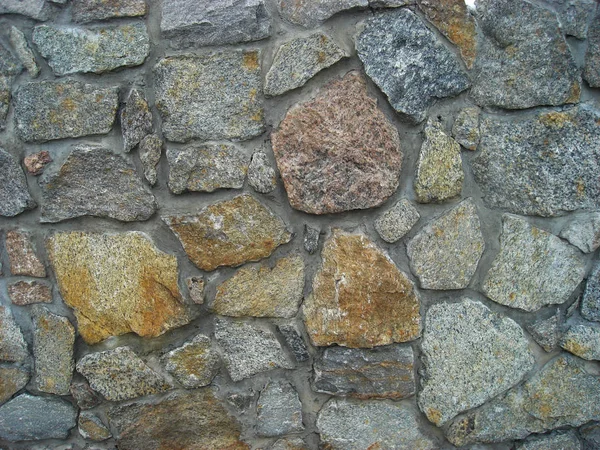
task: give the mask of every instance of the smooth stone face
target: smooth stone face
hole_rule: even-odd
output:
[[[45,58],[56,75],[65,75],[75,73],[101,73],[110,71],[120,67],[128,67],[141,65],[149,54],[150,44],[147,30],[143,21],[130,24],[113,26],[75,27],[71,26],[43,25],[34,28],[32,38],[40,54]]]
[[[270,381],[261,392],[257,404],[257,416],[256,431],[257,435],[270,437],[284,435],[289,433],[300,432],[304,430],[302,419],[302,406],[297,393],[293,386],[289,383],[284,381]]]
[[[347,396],[361,399],[380,398],[400,399],[412,396],[416,391],[414,372],[414,355],[411,346],[391,345],[368,350],[360,349],[351,349],[340,347],[326,348],[321,357],[315,360],[313,386],[315,391],[343,397]]]
[[[482,32],[474,68],[474,79],[471,96],[479,106],[494,106],[506,109],[523,109],[544,105],[559,105],[578,102],[581,90],[577,66],[561,31],[556,15],[551,11],[525,0],[478,0],[477,7],[478,24]]]
[[[220,140],[224,139],[245,140],[262,134],[265,130],[261,80],[261,53],[257,50],[230,50],[215,53],[193,56],[189,55],[168,57],[161,59],[154,69],[156,105],[162,118],[163,133],[166,139],[175,142],[186,142],[192,139],[207,140]]]
[[[102,441],[112,437],[110,431],[97,415],[93,413],[84,411],[79,414],[78,421],[78,430],[81,436],[87,440],[98,441]]]
[[[68,81],[46,81],[26,83],[17,89],[15,97],[15,111],[16,131],[20,138],[26,142],[43,142],[51,140],[107,133],[111,130],[118,106],[118,93],[116,88],[103,88],[70,80]]]
[[[356,40],[356,49],[368,75],[387,96],[391,105],[407,120],[414,123],[422,122],[426,117],[428,109],[437,99],[456,96],[470,86],[470,81],[457,59],[421,20],[416,14],[405,8],[399,10],[382,13],[366,21],[365,29]],[[419,60],[418,66],[412,63]]]
[[[23,231],[9,230],[5,236],[5,248],[9,258],[10,270],[12,275],[18,275],[35,277],[46,278],[46,271],[44,265],[37,256],[32,239],[31,234]]]
[[[190,277],[186,279],[186,286],[187,284],[189,294],[191,299],[194,304],[204,304],[204,296],[205,282],[203,278],[197,277]]]
[[[445,423],[461,412],[481,405],[490,399],[517,384],[534,365],[535,361],[523,331],[517,323],[510,319],[492,312],[482,303],[465,298],[458,303],[442,303],[431,306],[427,313],[423,337],[422,346],[425,375],[422,379],[423,388],[419,396],[419,406],[430,421],[439,426]]]
[[[287,346],[292,352],[297,362],[303,362],[308,360],[310,356],[304,339],[295,325],[289,324],[287,325],[278,325],[277,329],[283,337]]]
[[[418,419],[419,414],[413,407],[403,403],[396,403],[373,400],[364,401],[344,399],[331,399],[326,403],[318,414],[317,427],[322,442],[332,450],[357,450],[385,448],[420,450],[431,450],[438,449],[439,445],[428,436],[420,430]]]
[[[128,152],[141,142],[143,138],[152,132],[152,114],[142,92],[137,89],[132,89],[127,99],[125,106],[121,111],[120,116],[120,120],[125,152]]]
[[[147,181],[153,186],[156,184],[158,174],[157,173],[157,168],[162,152],[163,142],[157,134],[151,134],[142,139],[139,145],[139,155],[144,171],[144,175]]]
[[[191,389],[209,385],[218,371],[219,359],[217,353],[212,349],[210,337],[199,334],[190,341],[164,355],[162,361],[167,371],[183,386],[187,389]]]
[[[163,377],[154,371],[148,366],[128,347],[119,347],[113,350],[88,354],[79,360],[76,365],[77,371],[87,379],[92,389],[97,391],[110,401],[120,401],[127,400],[142,396],[160,393],[172,388]]]
[[[52,439],[66,439],[70,429],[74,427],[78,411],[69,403],[56,397],[41,397],[22,394],[0,407],[0,438],[13,442],[18,441]]]
[[[9,217],[13,217],[21,213],[26,210],[34,208],[36,204],[29,192],[26,179],[23,171],[13,156],[0,147],[0,177],[3,181],[0,185],[0,216]]]
[[[16,323],[9,307],[5,306],[0,306],[0,361],[17,362],[22,362],[29,357],[27,346],[20,328]]]
[[[325,243],[322,255],[323,262],[314,279],[312,293],[303,303],[303,311],[306,328],[313,345],[320,346],[328,346],[334,344],[354,348],[367,348],[399,342],[411,341],[419,337],[421,329],[421,319],[419,310],[420,300],[413,283],[408,278],[381,249],[363,235],[348,234],[335,228],[332,235]]]
[[[273,269],[266,265],[247,267],[241,269],[218,287],[210,310],[216,314],[235,317],[251,316],[256,317],[281,317],[290,318],[295,316],[297,312],[303,297],[304,279],[304,262],[300,256],[294,255],[277,260]]]
[[[82,382],[71,383],[70,392],[75,401],[77,405],[80,409],[85,410],[91,409],[99,405],[103,401],[99,394],[92,390],[87,382],[84,381]]]
[[[47,164],[53,161],[53,160],[48,151],[43,151],[35,153],[29,155],[24,158],[23,163],[28,173],[29,173],[35,176],[40,175],[44,170]]]
[[[591,87],[600,87],[600,13],[595,15],[590,28],[588,38],[588,45],[585,57],[585,65],[583,73],[583,76]]]
[[[20,14],[37,20],[44,21],[52,17],[56,13],[57,9],[46,0],[3,0],[0,4],[0,14]]]
[[[555,314],[548,318],[536,321],[526,327],[528,331],[536,342],[547,352],[552,352],[557,348],[561,335],[562,317],[559,309],[557,309]]]
[[[74,0],[72,10],[72,17],[75,22],[84,23],[99,20],[114,18],[142,16],[146,14],[146,0]]]
[[[585,265],[581,253],[576,249],[548,232],[529,225],[526,220],[506,213],[503,217],[503,228],[500,242],[501,248],[483,282],[483,293],[492,300],[503,305],[528,311],[535,311],[548,304],[560,304],[566,301],[585,275]]]
[[[336,79],[320,90],[315,99],[292,107],[272,137],[273,150],[290,203],[293,208],[312,214],[323,214],[375,207],[381,204],[397,190],[403,157],[398,132],[377,106],[377,101],[367,93],[365,78],[353,70],[340,80]]]
[[[407,245],[407,251],[412,271],[419,279],[422,288],[439,290],[462,289],[468,286],[477,268],[479,260],[483,254],[485,245],[480,227],[480,222],[475,205],[471,199],[466,199],[457,206],[427,224]]]
[[[582,322],[571,325],[561,339],[559,344],[562,348],[579,357],[588,360],[600,360],[600,325],[594,323]]]
[[[12,397],[16,393],[25,387],[30,378],[29,373],[22,369],[15,367],[0,367],[0,405],[4,403]]]
[[[46,245],[61,295],[66,304],[73,308],[78,324],[78,331],[88,344],[93,344],[109,337],[133,332],[143,337],[154,337],[188,323],[191,319],[188,309],[184,304],[178,288],[178,266],[176,257],[164,253],[157,249],[147,235],[140,232],[128,232],[116,234],[101,234],[78,232],[55,233],[48,239]]]
[[[587,280],[586,287],[583,296],[581,306],[581,314],[585,319],[593,321],[600,322],[600,265],[597,263]]]
[[[480,109],[476,107],[461,110],[453,125],[452,134],[454,138],[460,145],[469,150],[477,150],[480,140]]]
[[[274,191],[277,185],[276,178],[276,173],[269,160],[267,154],[261,150],[255,152],[252,156],[251,161],[248,167],[248,183],[256,192],[265,194]]]
[[[216,318],[215,323],[215,336],[223,352],[223,358],[228,371],[233,381],[238,381],[275,368],[282,368],[291,369],[295,365],[287,359],[279,342],[272,331],[247,322]]]
[[[268,37],[271,33],[271,18],[266,8],[264,0],[203,0],[199,2],[195,0],[171,0],[162,3],[162,11],[160,27],[163,36],[170,39],[171,45],[177,48],[193,47],[239,43],[260,40]]]
[[[183,148],[168,148],[166,153],[169,164],[169,187],[172,193],[179,194],[187,191],[206,192],[212,192],[218,189],[242,189],[248,169],[249,159],[242,150],[231,144],[206,144],[204,145],[193,145]]]
[[[10,28],[9,40],[15,52],[21,63],[27,70],[33,79],[39,75],[40,69],[35,58],[35,56],[30,48],[24,33],[14,26]]]
[[[303,240],[304,248],[309,254],[313,254],[317,251],[319,243],[320,237],[320,230],[311,227],[305,224],[304,229],[304,238]]]
[[[558,18],[562,31],[567,35],[573,36],[579,39],[585,39],[587,35],[589,19],[596,10],[597,3],[593,0],[547,0],[546,2],[553,6],[557,13]]]
[[[408,199],[402,199],[395,204],[389,209],[380,215],[375,221],[374,226],[380,237],[385,241],[389,243],[395,243],[410,231],[420,218],[418,211]]]
[[[210,271],[222,266],[237,266],[249,261],[257,261],[270,255],[277,247],[290,241],[291,235],[282,219],[251,196],[246,193],[232,199],[215,203],[206,207],[195,216],[168,216],[162,218],[180,240],[190,260],[202,270]]]
[[[560,233],[560,237],[568,240],[571,244],[577,246],[583,253],[591,253],[600,247],[600,212],[594,212],[594,213],[583,215],[576,218],[567,224]]]
[[[553,433],[546,435],[531,437],[522,443],[517,445],[517,450],[581,450],[581,444],[575,432],[571,430],[563,433]]]

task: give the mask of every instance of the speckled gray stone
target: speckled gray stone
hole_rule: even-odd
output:
[[[285,438],[277,440],[269,450],[309,450],[308,446],[304,440],[298,437],[291,437],[289,438]]]
[[[600,247],[600,212],[592,212],[594,213],[583,214],[575,217],[564,227],[560,233],[560,237],[568,240],[573,245],[577,247],[584,253],[589,253],[593,252]]]
[[[574,430],[570,430],[562,433],[557,432],[546,435],[537,436],[528,438],[523,442],[517,445],[516,450],[581,450],[581,444]]]
[[[585,80],[589,83],[591,87],[600,87],[600,12],[598,12],[592,21],[588,36],[588,45],[585,57],[585,65],[583,73]]]
[[[3,181],[0,185],[0,216],[13,217],[21,213],[26,210],[34,208],[36,204],[29,192],[25,175],[15,158],[9,153],[0,147],[0,177]]]
[[[157,173],[157,168],[162,152],[163,142],[157,134],[152,134],[143,138],[139,145],[139,155],[144,171],[144,176],[146,179],[152,186],[156,184],[158,174]]]
[[[585,290],[582,298],[581,311],[582,316],[588,320],[600,322],[600,264],[596,264],[592,271],[588,277]]]
[[[209,385],[217,373],[219,368],[219,358],[216,352],[212,349],[211,340],[208,336],[198,334],[193,339],[179,347],[169,352],[162,357],[162,361],[167,371],[183,386],[187,389],[191,389]]]
[[[145,220],[152,216],[157,207],[154,197],[147,186],[138,178],[134,167],[125,156],[117,154],[106,148],[95,145],[80,144],[75,146],[62,165],[48,168],[38,181],[42,192],[41,222],[57,222],[82,216],[105,217],[127,222]]]
[[[453,137],[460,145],[469,150],[477,150],[480,140],[480,109],[476,107],[462,109],[458,115],[453,125],[452,132]]]
[[[147,102],[142,92],[135,88],[132,89],[120,114],[120,120],[125,152],[128,152],[141,142],[143,138],[152,132],[152,115]]]
[[[0,405],[4,403],[12,397],[16,393],[25,387],[30,378],[29,373],[25,370],[17,367],[3,366],[0,369]]]
[[[304,227],[304,231],[303,242],[304,248],[309,254],[313,254],[317,251],[319,243],[320,235],[320,230],[312,227],[305,224]]]
[[[397,10],[381,13],[366,21],[365,28],[355,42],[359,57],[363,63],[367,74],[387,96],[391,104],[403,117],[411,122],[418,123],[425,119],[429,108],[438,99],[455,96],[469,87],[470,82],[459,61],[427,27],[416,14],[405,8]],[[420,61],[415,65],[413,61]]]
[[[305,342],[301,334],[295,325],[289,324],[277,325],[277,329],[283,337],[287,346],[292,352],[297,362],[303,362],[308,360],[310,356]]]
[[[560,304],[566,301],[585,275],[585,263],[579,250],[544,230],[531,226],[526,220],[506,213],[503,217],[503,227],[500,242],[501,248],[483,282],[483,291],[487,297],[500,304],[529,311],[535,311],[546,305],[553,304]]]
[[[290,433],[300,432],[304,430],[302,418],[302,405],[295,389],[289,382],[283,381],[269,381],[260,394],[257,404],[257,414],[256,431],[257,435],[270,437],[284,435]]]
[[[15,321],[10,309],[8,306],[0,306],[0,361],[19,362],[23,362],[29,355],[27,348],[27,346],[20,328]]]
[[[424,368],[425,375],[422,379],[422,388],[418,401],[420,407],[430,421],[440,426],[461,412],[481,405],[490,399],[517,384],[534,365],[535,361],[524,333],[520,326],[511,319],[494,313],[481,303],[464,297],[459,303],[442,303],[430,306],[425,321],[422,345]]]
[[[564,349],[583,359],[590,360],[600,360],[600,323],[582,322],[571,325],[562,337],[560,341],[560,346]]]
[[[37,20],[44,21],[50,19],[58,10],[56,7],[46,0],[3,0],[0,4],[0,14],[20,14]]]
[[[145,0],[73,0],[72,14],[74,22],[84,23],[99,20],[114,18],[144,16],[147,9]]]
[[[0,42],[0,75],[11,77],[19,75],[23,69],[22,65],[18,58],[7,48]]]
[[[136,66],[142,64],[148,55],[150,48],[149,36],[145,25],[142,21],[124,25],[115,25],[84,27],[80,27],[56,25],[41,25],[34,28],[32,38],[40,54],[45,58],[56,75],[63,75],[82,72],[103,73],[122,67]]]
[[[592,15],[596,10],[597,3],[593,0],[546,0],[546,2],[553,6],[556,12],[562,31],[567,35],[573,36],[579,39],[585,39],[588,31],[588,24]]]
[[[374,223],[375,228],[380,237],[385,241],[389,243],[395,243],[408,233],[419,220],[420,218],[418,211],[408,199],[401,199],[385,212],[378,216]]]
[[[558,308],[553,315],[546,319],[540,319],[526,326],[526,328],[536,342],[547,352],[551,352],[555,350],[558,345],[561,336],[562,316],[560,311]]]
[[[36,61],[35,56],[30,48],[24,33],[14,26],[11,26],[9,36],[10,42],[15,52],[23,66],[24,66],[27,70],[33,79],[39,75],[40,69]]]
[[[256,192],[265,194],[273,191],[277,186],[275,170],[271,164],[266,153],[262,149],[253,153],[248,169],[248,183]]]
[[[78,421],[78,430],[82,437],[87,440],[98,441],[103,441],[112,437],[110,431],[96,414],[88,411],[84,411],[79,414]]]
[[[13,79],[13,76],[8,76],[0,75],[0,131],[4,130],[6,126],[6,121],[8,114],[10,104]]]

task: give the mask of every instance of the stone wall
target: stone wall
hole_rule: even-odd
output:
[[[595,262],[600,241],[600,19],[595,0],[401,0],[0,0],[0,449],[413,449],[600,449],[600,267]]]

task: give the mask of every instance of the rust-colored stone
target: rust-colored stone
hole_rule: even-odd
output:
[[[20,275],[38,277],[46,277],[46,272],[43,264],[37,256],[32,243],[31,237],[28,233],[14,230],[6,232],[6,250],[9,258],[11,273],[14,275]]]
[[[8,285],[8,292],[11,302],[16,305],[22,306],[37,303],[52,303],[52,290],[50,285],[45,282],[33,281],[17,281],[19,282],[12,283]]]
[[[53,161],[48,151],[42,151],[37,153],[26,156],[23,161],[25,167],[27,171],[31,174],[36,176],[42,174],[46,165]]]

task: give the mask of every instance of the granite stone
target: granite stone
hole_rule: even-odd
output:
[[[120,120],[125,152],[128,152],[141,142],[144,138],[152,132],[152,114],[143,93],[136,89],[132,89],[127,99],[125,104],[120,113]]]
[[[78,430],[80,434],[84,439],[94,441],[103,441],[112,437],[110,431],[102,421],[95,413],[87,411],[79,413],[78,422]]]
[[[15,158],[9,153],[0,147],[0,177],[3,181],[0,185],[0,216],[9,217],[13,217],[35,207],[36,203],[29,192],[25,175]]]
[[[99,405],[102,401],[101,396],[96,392],[90,388],[89,384],[85,381],[79,381],[71,384],[70,391],[71,395],[74,399],[78,407],[82,410],[86,410],[94,408]]]
[[[588,45],[585,57],[585,66],[583,72],[584,79],[588,82],[591,87],[600,87],[600,12],[597,12],[591,24],[588,37]]]
[[[560,237],[567,240],[573,245],[577,247],[584,253],[591,253],[600,247],[600,212],[595,212],[582,215],[578,215],[565,226],[560,233]]]
[[[302,419],[302,405],[295,389],[288,381],[269,381],[260,394],[257,403],[257,411],[256,432],[258,436],[265,436],[270,437],[283,435],[303,431],[304,427]]]
[[[562,334],[561,330],[563,321],[562,314],[558,308],[553,315],[546,319],[540,319],[528,325],[526,328],[533,338],[546,352],[553,352],[557,347]]]
[[[156,134],[150,134],[143,138],[139,145],[139,155],[144,171],[144,176],[148,183],[153,186],[156,184],[158,176],[157,167],[161,157],[163,144],[162,139]]]
[[[420,215],[418,211],[408,199],[402,199],[376,218],[374,224],[375,228],[380,237],[385,241],[389,243],[395,243],[407,234],[420,219]]]
[[[573,430],[570,430],[565,432],[557,432],[545,435],[530,437],[523,442],[517,445],[516,450],[581,450],[581,444],[576,434]]]
[[[72,17],[75,22],[84,23],[101,20],[116,18],[145,16],[147,9],[145,0],[74,0],[72,8]]]
[[[258,193],[266,194],[275,190],[277,186],[277,179],[275,170],[272,166],[266,153],[262,150],[259,150],[253,153],[248,169],[248,184]]]
[[[28,358],[29,354],[27,349],[27,345],[25,341],[21,330],[19,326],[15,321],[14,317],[9,307],[0,305],[0,361],[17,362],[22,362]]]
[[[24,158],[23,163],[28,173],[37,176],[42,174],[46,166],[53,161],[52,157],[48,151],[42,151],[28,155]]]
[[[600,360],[600,324],[587,322],[573,323],[562,336],[559,344],[562,348],[579,357],[586,360]]]
[[[564,33],[582,40],[587,37],[589,20],[597,9],[597,3],[593,0],[546,0],[556,11],[561,28]]]
[[[53,17],[57,13],[57,8],[46,0],[3,0],[0,4],[0,14],[17,14],[29,17],[37,20],[44,21]]]
[[[11,26],[9,36],[10,42],[15,52],[21,63],[27,70],[32,78],[34,78],[38,76],[40,72],[40,68],[23,32],[14,26]]]
[[[581,303],[581,315],[586,319],[591,321],[600,322],[600,264],[596,264],[589,275],[586,284]]]
[[[18,275],[36,277],[42,278],[46,277],[46,271],[44,265],[37,255],[32,238],[31,234],[24,231],[14,230],[7,230],[5,237],[5,247],[9,260],[10,270],[12,275]]]
[[[203,304],[205,297],[205,282],[203,278],[199,277],[190,277],[186,279],[186,283],[188,290],[190,298],[194,304]]]
[[[187,389],[191,389],[209,385],[217,373],[220,359],[214,350],[211,345],[211,339],[207,336],[198,333],[193,339],[179,347],[165,354],[162,359],[166,371],[170,373],[181,385]]]
[[[0,366],[0,405],[7,401],[15,394],[25,387],[29,381],[30,377],[29,373],[25,370],[17,367]]]
[[[469,150],[476,151],[479,144],[481,136],[480,129],[480,109],[476,107],[472,107],[468,108],[465,108],[460,111],[453,125],[452,134],[455,140],[463,147]]]
[[[287,346],[292,352],[297,362],[303,362],[309,360],[310,356],[305,341],[297,327],[292,324],[282,324],[277,326],[277,330],[281,333]]]
[[[20,306],[28,305],[36,303],[52,303],[52,287],[48,282],[39,280],[29,280],[25,281],[10,282],[7,287],[8,295],[12,304]]]

